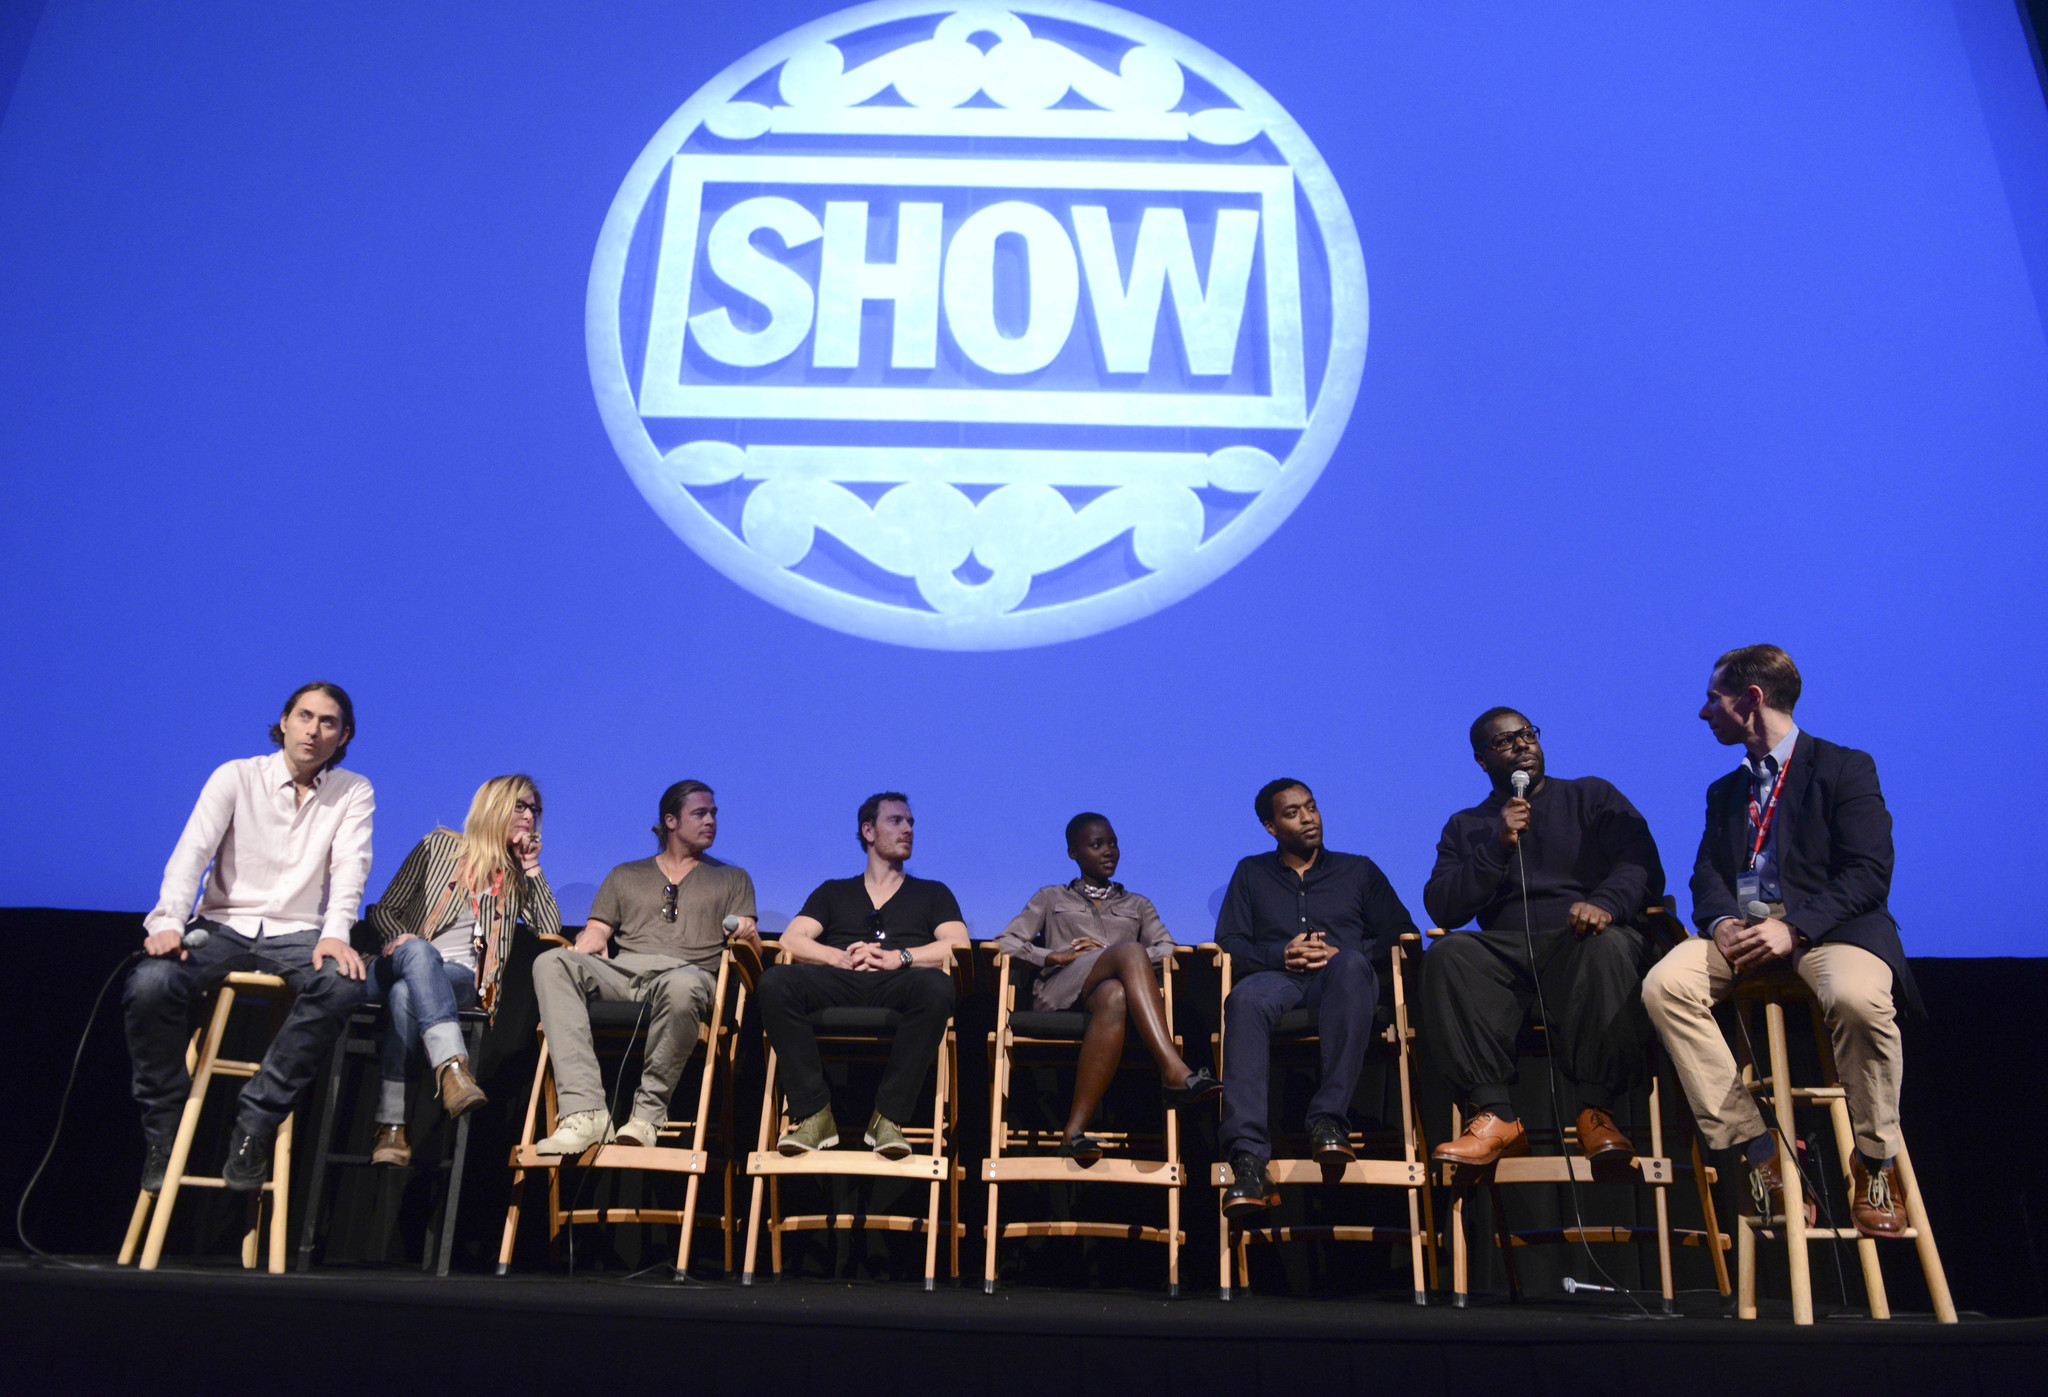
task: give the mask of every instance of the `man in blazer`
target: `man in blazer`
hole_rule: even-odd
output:
[[[1731,651],[1717,660],[1700,715],[1721,743],[1746,747],[1744,765],[1709,786],[1705,828],[1691,883],[1695,922],[1703,934],[1672,950],[1647,976],[1642,993],[1710,1146],[1741,1149],[1749,1169],[1753,1206],[1765,1214],[1782,1214],[1782,1184],[1791,1156],[1766,1125],[1711,1014],[1715,1003],[1728,997],[1736,977],[1787,964],[1812,989],[1824,1012],[1855,1135],[1853,1219],[1864,1236],[1897,1236],[1907,1227],[1892,1162],[1899,1146],[1898,1107],[1903,1058],[1896,1011],[1920,1012],[1917,993],[1886,901],[1893,871],[1892,825],[1871,756],[1801,732],[1791,715],[1801,691],[1800,675],[1786,651],[1761,644]]]

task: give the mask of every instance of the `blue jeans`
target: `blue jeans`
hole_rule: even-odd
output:
[[[377,1120],[379,1124],[404,1124],[404,1089],[417,1059],[423,1058],[431,1070],[466,1051],[457,1020],[458,1011],[477,1003],[475,972],[466,966],[449,962],[427,940],[411,939],[376,960],[373,975],[386,1007],[381,1053],[381,1080]]]

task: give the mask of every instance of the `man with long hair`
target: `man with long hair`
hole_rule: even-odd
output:
[[[748,873],[708,855],[717,834],[717,806],[710,786],[687,779],[670,786],[658,802],[657,855],[613,868],[601,885],[573,949],[552,949],[538,958],[534,970],[535,993],[555,1076],[560,1114],[556,1130],[533,1147],[541,1153],[570,1155],[612,1139],[652,1147],[668,1115],[669,1100],[698,1041],[699,1025],[709,1013],[726,936],[724,918],[738,918],[737,936],[755,943],[755,890]],[[647,1015],[643,1069],[627,1121],[613,1126],[592,1041],[588,1005],[591,999],[644,1003]]]
[[[537,935],[557,933],[561,921],[553,893],[539,864],[541,797],[531,776],[514,774],[491,778],[476,790],[461,832],[436,827],[413,849],[370,915],[383,943],[372,974],[386,1005],[372,1164],[405,1166],[412,1156],[405,1132],[406,1089],[413,1060],[424,1057],[448,1118],[458,1118],[488,1103],[472,1073],[459,1025],[459,1011],[479,1005],[494,1016],[515,926],[524,921]]]
[[[284,1022],[240,1096],[223,1177],[228,1190],[247,1192],[260,1188],[268,1174],[275,1130],[326,1058],[348,1014],[365,999],[365,966],[349,942],[371,861],[373,791],[365,777],[338,768],[356,731],[352,703],[340,686],[318,680],[293,690],[270,734],[276,753],[227,762],[210,775],[166,866],[156,907],[145,917],[144,953],[124,987],[124,1014],[146,1144],[143,1188],[161,1188],[190,1083],[184,1057],[196,999],[231,971],[256,971],[282,976],[295,997]]]

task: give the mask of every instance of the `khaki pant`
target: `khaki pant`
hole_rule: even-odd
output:
[[[535,993],[555,1076],[560,1115],[608,1106],[591,1034],[587,1004],[591,999],[648,1004],[642,1072],[631,1116],[660,1123],[667,1119],[670,1097],[697,1044],[700,1024],[708,1014],[717,980],[709,971],[672,957],[624,951],[609,959],[558,947],[537,957],[533,974]]]
[[[1899,1150],[1898,1107],[1903,1067],[1901,1038],[1896,1024],[1890,967],[1878,956],[1851,944],[1819,944],[1795,955],[1794,970],[1819,1000],[1860,1153],[1872,1159],[1891,1159]],[[1650,972],[1643,983],[1643,1000],[1678,1073],[1708,1145],[1723,1150],[1764,1135],[1767,1126],[1752,1094],[1742,1086],[1734,1057],[1711,1013],[1716,1004],[1729,998],[1735,977],[1732,967],[1709,937],[1698,935],[1673,948]],[[1755,1047],[1761,1071],[1768,1071],[1768,1052],[1760,1040]]]

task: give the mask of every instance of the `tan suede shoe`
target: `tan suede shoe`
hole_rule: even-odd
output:
[[[1748,1192],[1741,1205],[1743,1214],[1781,1221],[1785,1215],[1784,1176],[1779,1152],[1783,1147],[1780,1135],[1774,1130],[1771,1135],[1775,1148],[1766,1164],[1748,1169]],[[1806,1227],[1817,1226],[1818,1212],[1817,1201],[1810,1192],[1802,1190],[1803,1211]]]
[[[1627,1136],[1616,1128],[1609,1112],[1596,1108],[1585,1108],[1578,1113],[1576,1124],[1579,1144],[1590,1165],[1594,1179],[1603,1182],[1626,1182],[1632,1175],[1635,1152]]]
[[[1854,1189],[1852,1212],[1855,1227],[1860,1235],[1876,1238],[1901,1238],[1910,1226],[1898,1185],[1895,1166],[1887,1164],[1874,1175],[1868,1173],[1860,1155],[1852,1162],[1852,1178]]]
[[[1431,1154],[1435,1163],[1448,1163],[1468,1172],[1489,1168],[1503,1158],[1526,1156],[1530,1148],[1525,1129],[1520,1122],[1503,1122],[1491,1112],[1481,1112],[1468,1121],[1462,1134],[1456,1139],[1439,1146]]]
[[[459,1118],[487,1104],[488,1098],[470,1073],[467,1056],[459,1055],[442,1064],[438,1076],[439,1091],[444,1112],[451,1119]]]
[[[403,1124],[382,1124],[378,1129],[369,1160],[373,1165],[403,1167],[410,1163],[411,1151]]]

